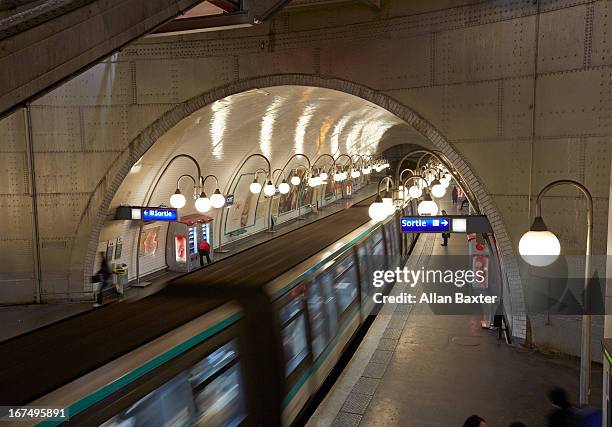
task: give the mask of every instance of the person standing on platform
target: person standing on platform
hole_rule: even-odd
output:
[[[447,246],[448,244],[448,238],[450,238],[450,234],[451,233],[445,232],[440,234],[442,235],[443,243],[442,242],[441,246]],[[441,212],[442,215],[447,215],[447,211],[443,210]]]
[[[570,404],[565,390],[559,387],[555,387],[549,392],[548,396],[554,409],[548,414],[547,427],[572,427],[576,425],[577,421],[574,408]]]
[[[100,269],[96,274],[96,280],[101,283],[100,287],[97,292],[96,297],[96,302],[93,307],[98,307],[102,305],[103,297],[103,292],[108,288],[111,283],[112,272],[108,262],[106,258],[106,254],[104,252],[100,252],[101,258],[101,265]]]
[[[204,264],[203,262],[203,258],[206,257],[208,265],[209,264],[211,263],[210,254],[210,246],[207,240],[203,239],[199,242],[198,247],[198,251],[200,258],[200,265],[202,268]]]
[[[452,202],[453,206],[456,206],[458,201],[458,191],[456,186],[453,186],[451,194],[452,198]]]

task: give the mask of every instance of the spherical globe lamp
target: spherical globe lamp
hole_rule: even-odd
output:
[[[273,196],[276,192],[276,188],[275,187],[271,182],[272,181],[268,181],[264,187],[263,190],[265,195],[269,197]]]
[[[211,197],[210,199],[212,207],[217,209],[222,207],[225,205],[225,201],[226,201],[225,197],[221,194],[219,189],[216,189],[214,193]]]
[[[359,177],[360,175],[360,171],[359,171],[355,169],[354,168],[351,172],[351,177],[354,178],[354,179]]]
[[[308,185],[308,186],[313,187],[313,188],[317,186],[317,179],[316,181],[315,177],[309,177],[307,181]]]
[[[386,212],[386,216],[393,215],[395,211],[395,209],[396,209],[392,198],[390,197],[385,197],[382,199]]]
[[[560,253],[560,243],[556,235],[548,230],[541,217],[536,217],[530,230],[523,235],[519,242],[519,252],[522,258],[530,265],[538,267],[543,267],[552,264],[558,257]]]
[[[432,200],[430,195],[426,192],[424,199],[419,204],[417,208],[419,215],[426,216],[433,216],[437,215],[439,209],[437,204]]]
[[[438,180],[434,181],[432,186],[431,189],[431,193],[434,197],[439,198],[443,198],[446,193],[446,189]]]
[[[373,221],[380,222],[387,218],[387,210],[381,198],[377,197],[376,201],[370,205],[368,212],[370,217]]]
[[[289,193],[290,189],[290,185],[285,181],[287,180],[283,180],[279,185],[278,189],[281,194],[285,194]]]
[[[186,199],[184,195],[183,196],[178,188],[177,188],[176,192],[170,197],[170,205],[174,208],[180,208],[184,207],[186,203]]]
[[[292,176],[290,180],[291,184],[295,186],[300,185],[301,181],[301,178],[299,176],[295,175],[293,176]]]
[[[262,186],[256,179],[250,184],[249,189],[252,194],[256,194],[261,192]]]
[[[422,190],[419,186],[415,185],[413,185],[408,189],[408,193],[411,198],[416,199],[422,196]]]
[[[211,208],[212,206],[211,201],[206,195],[203,191],[195,202],[195,207],[197,211],[203,213],[208,212]]]
[[[322,181],[327,181],[328,179],[328,174],[325,172],[321,172],[319,176]]]

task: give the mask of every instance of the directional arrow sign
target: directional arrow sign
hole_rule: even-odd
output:
[[[451,229],[451,219],[448,217],[403,217],[400,221],[402,232],[415,233],[436,233],[449,232]]]

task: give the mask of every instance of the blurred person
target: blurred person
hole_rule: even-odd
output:
[[[111,285],[111,281],[112,273],[110,266],[106,258],[105,252],[100,252],[101,260],[101,265],[100,270],[96,274],[96,279],[101,285],[97,292],[96,297],[96,302],[93,307],[98,307],[102,305],[103,297],[103,292]]]
[[[210,246],[206,239],[203,239],[199,242],[198,247],[198,251],[200,259],[200,266],[203,267],[204,263],[203,264],[203,259],[205,256],[207,260],[207,264],[211,264],[210,253]]]
[[[451,194],[453,207],[454,206],[456,206],[458,201],[458,191],[456,186],[453,186]]]
[[[474,414],[467,418],[463,425],[463,427],[487,427],[486,421],[481,417],[477,415]]]
[[[549,414],[547,420],[547,427],[571,427],[575,425],[576,418],[574,409],[568,401],[567,394],[563,388],[555,387],[548,392],[548,396],[554,409]]]

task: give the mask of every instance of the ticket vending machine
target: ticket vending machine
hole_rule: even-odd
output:
[[[200,267],[200,261],[198,251],[198,244],[203,238],[208,242],[211,248],[213,247],[212,232],[213,229],[212,224],[213,218],[206,215],[196,214],[183,216],[177,221],[169,224],[166,248],[166,258],[169,271],[186,272],[192,271]],[[213,252],[211,249],[209,257],[213,258]]]

